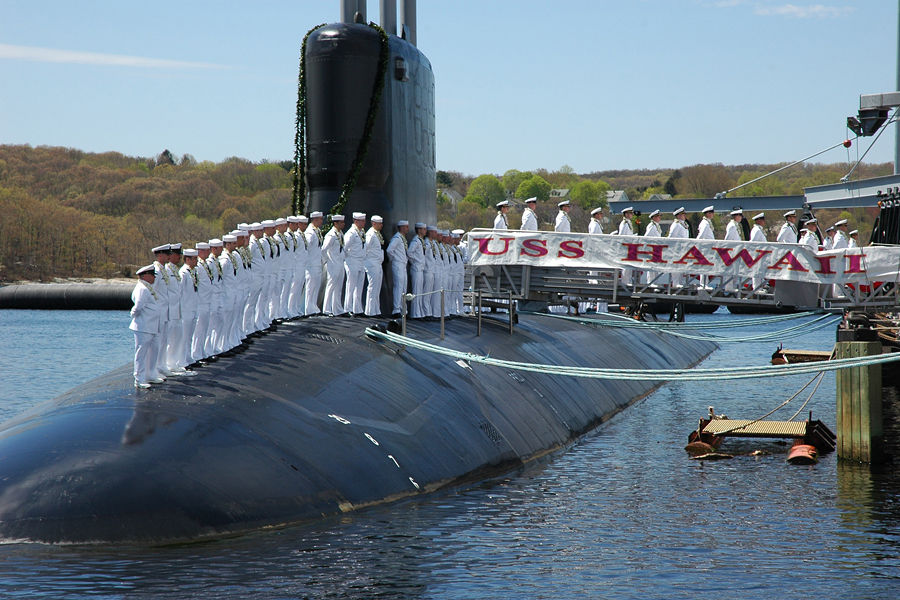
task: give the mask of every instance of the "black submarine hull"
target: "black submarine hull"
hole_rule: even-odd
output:
[[[462,362],[366,337],[364,329],[382,319],[311,318],[283,325],[239,355],[202,367],[196,377],[170,381],[147,390],[134,390],[129,366],[124,366],[36,408],[0,427],[0,535],[3,539],[61,543],[122,543],[159,544],[208,539],[300,522],[411,496],[510,470],[569,443],[653,389],[659,382],[582,379],[507,370]],[[715,348],[714,344],[658,334],[591,327],[531,314],[510,334],[505,323],[486,320],[480,338],[472,317],[448,320],[446,342],[438,342],[438,323],[410,322],[409,334],[416,338],[495,357],[539,363],[629,368],[686,367],[698,362]]]

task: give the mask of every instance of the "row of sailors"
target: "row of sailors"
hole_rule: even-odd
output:
[[[784,213],[785,223],[781,226],[776,241],[783,243],[798,243],[808,245],[814,250],[821,249],[817,232],[817,220],[813,218],[805,222],[805,229],[798,231],[796,210],[790,210]],[[858,230],[847,231],[847,219],[840,219],[827,229],[821,248],[826,250],[858,247]],[[674,219],[668,230],[668,237],[681,238],[690,237],[686,210],[681,206],[673,212]],[[741,225],[743,211],[739,209],[729,212],[731,219],[726,225],[724,240],[744,240],[744,231]],[[696,239],[716,239],[712,220],[715,213],[715,206],[707,206],[702,211],[704,215],[698,228]],[[537,199],[533,197],[526,200],[520,230],[535,231],[539,228],[535,210]],[[571,232],[571,222],[568,215],[571,206],[570,201],[566,200],[558,203],[559,211],[555,219],[554,232]],[[761,212],[753,217],[754,225],[751,230],[749,241],[768,242],[765,230],[765,214]],[[631,224],[635,209],[631,206],[622,209],[622,219],[614,235],[635,235]],[[661,215],[659,210],[655,210],[648,215],[650,220],[643,235],[647,237],[664,237],[660,223]],[[502,230],[508,229],[507,214],[510,207],[509,201],[505,200],[495,204],[498,211],[492,228]],[[604,234],[601,223],[602,207],[592,209],[588,230],[592,234]]]
[[[269,330],[280,320],[323,313],[330,315],[356,314],[381,315],[380,298],[384,259],[383,218],[374,214],[369,231],[365,231],[366,214],[353,212],[353,225],[344,233],[344,215],[332,215],[333,228],[322,235],[323,214],[316,210],[309,216],[295,216],[242,225],[222,238],[196,244],[196,248],[182,250],[181,244],[167,244],[153,248],[155,262],[138,270],[139,280],[131,296],[134,303],[130,328],[135,334],[135,385],[142,388],[171,376],[195,375],[188,367],[247,344],[247,338],[262,330]],[[463,230],[441,231],[417,222],[417,236],[407,244],[408,221],[401,221],[387,249],[394,278],[393,313],[400,313],[407,291],[407,263],[415,295],[412,306],[413,318],[441,315],[439,289],[452,290],[446,297],[444,315],[461,313],[465,258],[458,243]],[[327,274],[322,311],[317,307],[323,272]],[[363,309],[363,288],[367,294]]]

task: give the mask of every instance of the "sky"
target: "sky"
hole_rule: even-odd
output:
[[[416,42],[431,62],[435,76],[437,169],[473,175],[569,166],[579,173],[616,169],[673,168],[705,163],[739,164],[788,162],[809,156],[847,138],[846,117],[857,113],[860,95],[897,90],[898,1],[886,0],[418,0]],[[154,156],[164,150],[217,162],[234,155],[255,161],[292,159],[299,49],[305,32],[319,24],[340,21],[339,0],[245,1],[0,0],[0,143],[63,146],[94,152],[115,151],[134,156]],[[893,162],[895,134],[892,126],[866,155],[866,162]],[[863,138],[848,151],[840,147],[814,159],[824,163],[855,161],[873,140]],[[379,0],[369,0],[367,18],[378,23]]]

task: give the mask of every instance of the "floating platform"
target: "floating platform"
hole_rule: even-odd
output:
[[[819,420],[793,421],[744,420],[734,419],[701,419],[699,429],[701,440],[717,447],[723,437],[758,438],[774,438],[802,440],[806,444],[814,446],[821,454],[834,451],[836,447],[836,436],[829,427]]]
[[[834,351],[798,350],[784,349],[780,347],[773,353],[771,360],[771,364],[776,365],[793,364],[815,362],[827,361],[831,359]]]

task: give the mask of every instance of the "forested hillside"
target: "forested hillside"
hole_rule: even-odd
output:
[[[131,277],[136,267],[151,262],[150,248],[162,243],[180,241],[189,244],[221,235],[241,221],[250,222],[288,214],[291,196],[291,161],[256,163],[236,157],[218,163],[198,162],[188,154],[178,158],[165,151],[153,158],[130,157],[114,152],[96,154],[67,148],[0,145],[0,283],[25,279],[46,281],[58,277]],[[554,171],[543,169],[473,176],[451,171],[438,171],[438,188],[457,192],[462,199],[456,203],[438,194],[439,226],[488,227],[493,220],[495,202],[506,197],[539,197],[538,215],[543,224],[551,223],[557,208],[549,190],[566,187],[575,206],[571,214],[574,230],[585,230],[590,208],[604,203],[607,190],[625,190],[635,202],[657,192],[680,197],[708,197],[772,170],[779,165],[726,165],[715,164],[666,169],[602,171],[579,175],[566,166]],[[845,164],[796,166],[739,191],[737,195],[801,194],[804,187],[836,182],[850,167]],[[854,176],[867,177],[892,173],[891,164],[862,165]],[[871,216],[859,209],[845,215],[861,228],[871,225]],[[517,228],[520,210],[510,212],[510,225]]]

